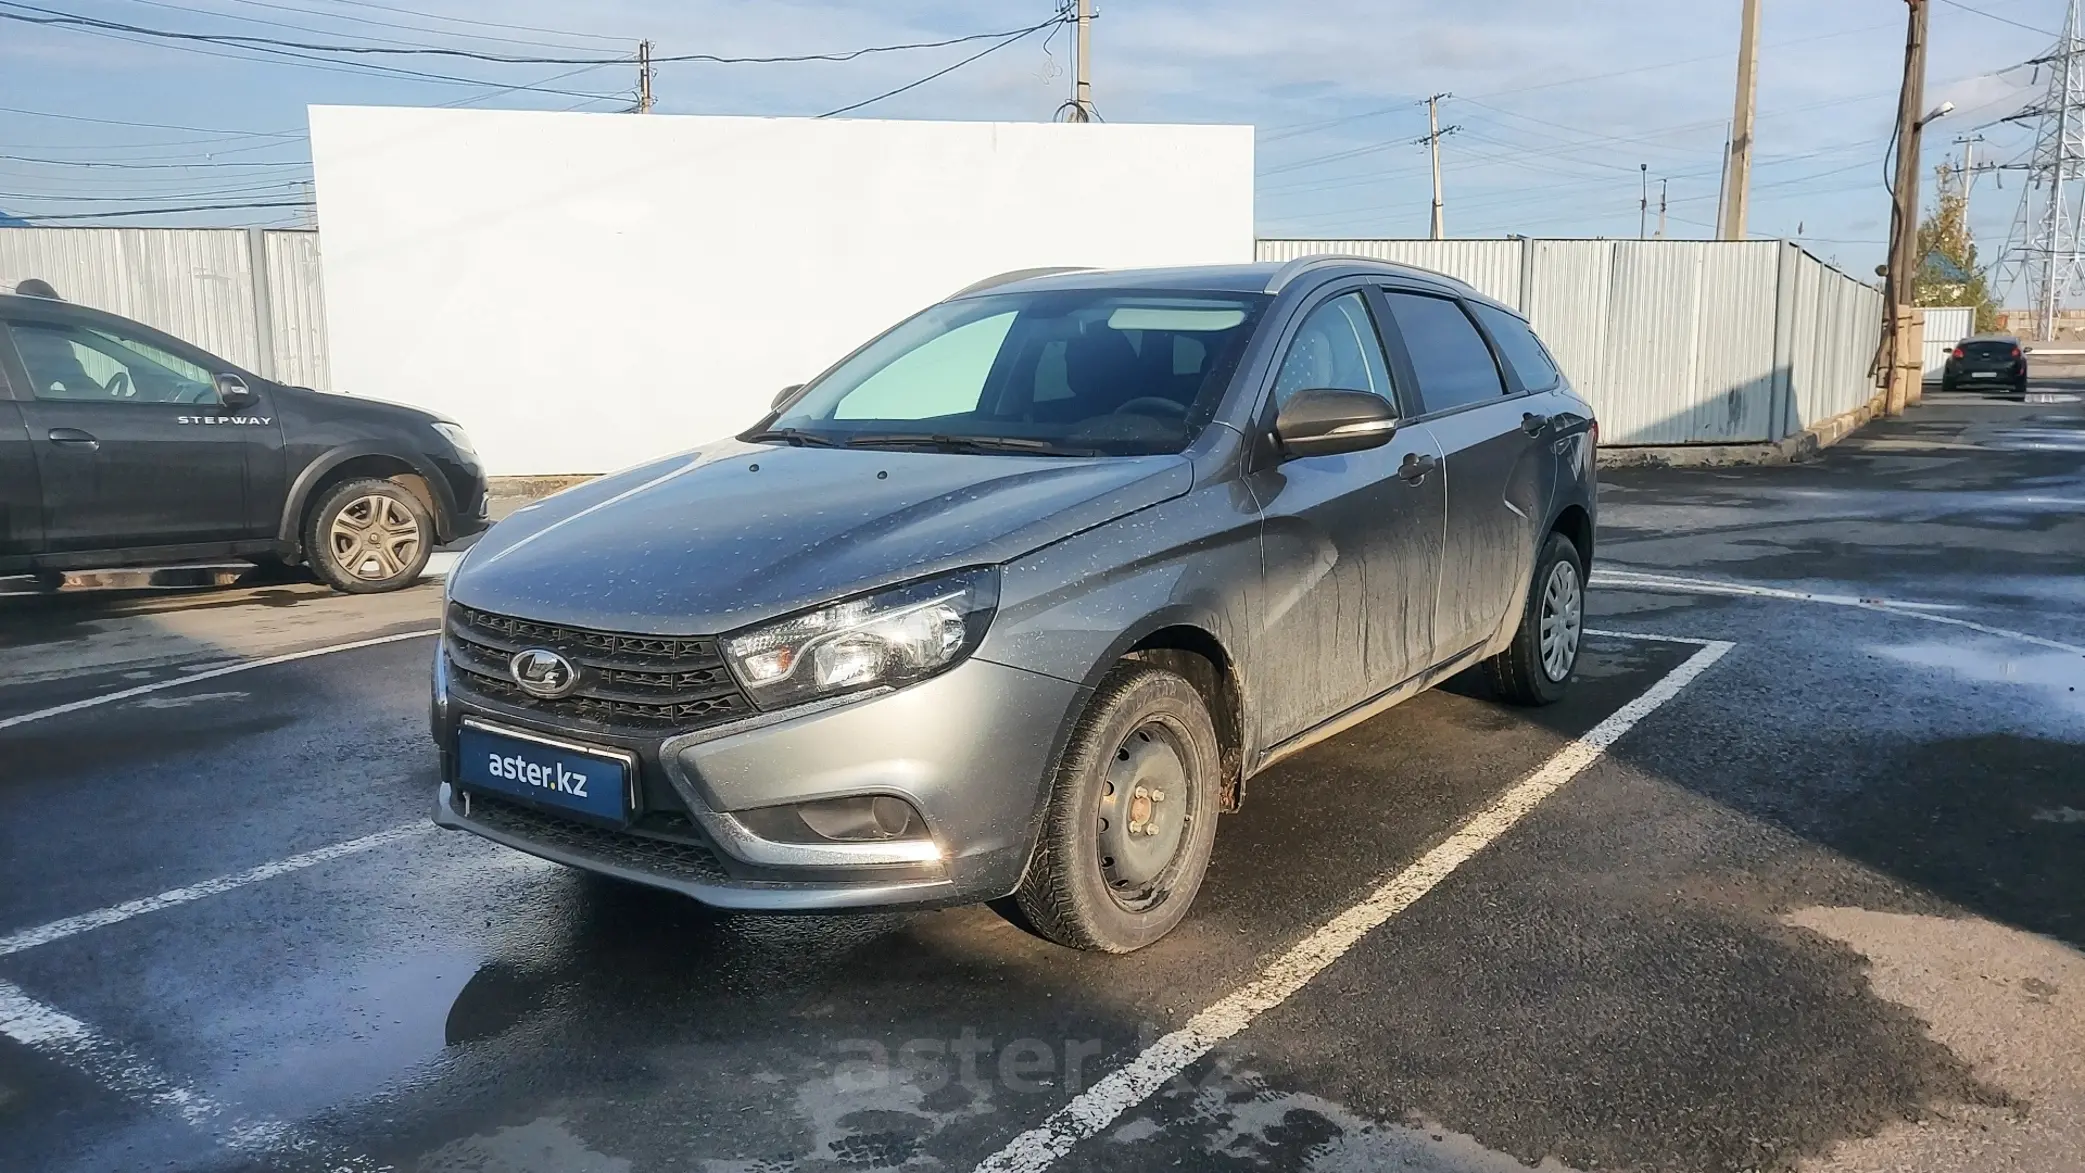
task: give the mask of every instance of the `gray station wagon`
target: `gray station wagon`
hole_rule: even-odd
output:
[[[1575,669],[1594,534],[1596,421],[1522,318],[1462,283],[1428,272],[1357,258],[1316,257],[1286,263],[1132,271],[1029,271],[979,283],[901,323],[777,402],[747,433],[569,489],[496,525],[452,573],[431,713],[443,769],[436,821],[558,862],[741,910],[791,911],[992,901],[1061,944],[1122,953],[1154,942],[1182,920],[1205,876],[1220,813],[1237,809],[1249,778],[1463,670],[1480,667],[1502,699],[1536,705],[1559,699]]]

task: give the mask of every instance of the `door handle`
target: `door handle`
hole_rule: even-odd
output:
[[[1407,452],[1398,471],[1398,476],[1409,483],[1418,484],[1438,468],[1439,461],[1435,456]]]
[[[47,433],[47,437],[52,443],[71,445],[84,445],[90,450],[98,450],[99,443],[97,438],[90,433],[79,429],[69,428],[53,428]]]
[[[1538,415],[1533,413],[1525,413],[1522,417],[1521,424],[1522,430],[1531,436],[1539,436],[1551,427],[1554,417]]]

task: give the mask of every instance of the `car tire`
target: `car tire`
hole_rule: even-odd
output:
[[[354,594],[379,593],[408,587],[422,576],[437,536],[429,512],[416,496],[395,482],[367,477],[344,482],[325,491],[308,513],[303,537],[306,562],[320,579],[339,592]]]
[[[1486,674],[1497,696],[1512,703],[1533,706],[1553,704],[1563,698],[1575,668],[1583,637],[1585,589],[1584,560],[1573,542],[1562,533],[1551,533],[1536,562],[1521,621],[1508,648],[1486,662]]]
[[[1955,393],[1958,389],[1956,382],[1950,379],[1943,378],[1940,389],[1943,393],[1950,394]]]
[[[1088,704],[1060,760],[1037,845],[1014,902],[1026,927],[1050,941],[1076,949],[1120,954],[1138,950],[1164,937],[1186,917],[1210,862],[1221,797],[1221,752],[1206,699],[1185,677],[1148,664],[1125,662],[1111,671]]]

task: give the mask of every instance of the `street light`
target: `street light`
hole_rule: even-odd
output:
[[[1956,107],[1952,101],[1945,101],[1918,121],[1917,126],[1921,130],[1928,124],[1952,113]]]

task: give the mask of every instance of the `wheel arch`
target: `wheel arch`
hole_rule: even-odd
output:
[[[1165,608],[1124,631],[1096,663],[1084,683],[1087,690],[1094,689],[1116,664],[1133,658],[1182,674],[1203,694],[1215,726],[1222,755],[1224,808],[1234,810],[1241,799],[1248,724],[1245,717],[1247,695],[1236,657],[1217,632],[1218,625],[1192,607]]]
[[[1574,502],[1565,506],[1552,522],[1549,532],[1562,534],[1572,542],[1579,552],[1582,563],[1581,569],[1589,574],[1593,558],[1596,530],[1589,512],[1580,504]]]
[[[434,521],[438,541],[449,541],[454,533],[455,508],[443,479],[387,448],[371,445],[341,445],[309,463],[296,478],[287,494],[276,540],[297,559],[304,557],[303,542],[308,510],[331,487],[348,480],[367,477],[394,481],[418,498]]]

